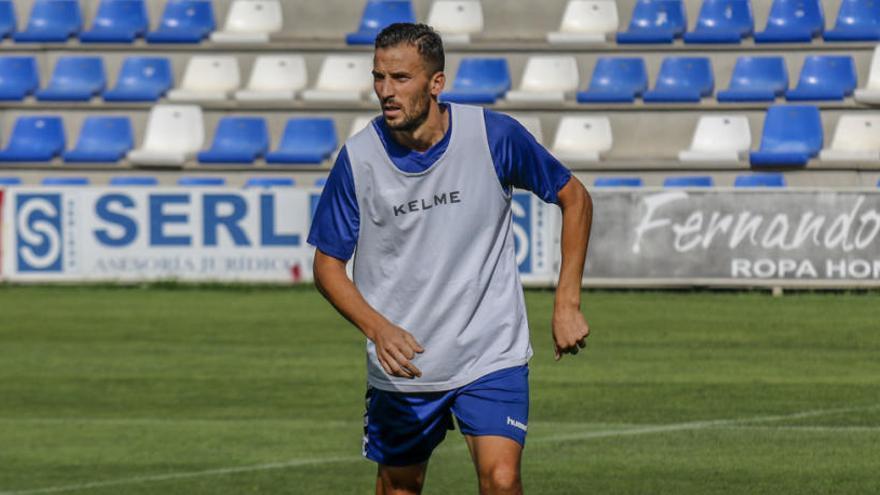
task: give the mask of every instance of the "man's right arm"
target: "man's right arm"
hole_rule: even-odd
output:
[[[411,361],[417,354],[425,351],[411,334],[390,322],[372,307],[368,303],[346,273],[345,261],[330,256],[317,249],[315,254],[313,270],[316,286],[323,296],[348,320],[375,344],[378,359],[383,368],[389,375],[407,378],[416,378],[421,376],[421,372]]]

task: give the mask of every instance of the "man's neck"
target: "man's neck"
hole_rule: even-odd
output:
[[[394,140],[403,146],[418,152],[425,152],[435,144],[442,140],[449,127],[449,106],[441,106],[436,103],[432,103],[430,107],[428,117],[418,128],[411,131],[397,131],[391,130],[391,135]]]

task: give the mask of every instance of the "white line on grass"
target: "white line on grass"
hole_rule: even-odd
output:
[[[25,490],[0,492],[0,495],[31,495],[67,492],[86,489],[205,477],[307,466],[337,463],[357,462],[364,458],[360,456],[336,456],[330,457],[307,459],[296,459],[287,461],[252,465],[156,475],[140,476],[103,481]],[[879,409],[880,405],[864,407],[842,408],[806,411],[783,415],[761,416],[756,417],[689,422],[654,426],[650,426],[559,435],[529,439],[529,444],[574,441],[620,436],[625,436],[726,427],[756,423],[771,422],[806,418],[834,414]]]

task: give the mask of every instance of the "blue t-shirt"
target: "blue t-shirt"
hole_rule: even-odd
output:
[[[490,153],[501,185],[508,191],[513,187],[531,191],[547,203],[557,203],[557,192],[568,182],[571,172],[555,158],[518,122],[510,116],[489,110],[483,110]],[[326,254],[345,261],[352,256],[357,243],[359,230],[359,210],[351,168],[347,150],[343,146],[330,173],[315,211],[307,242]],[[412,173],[424,171],[443,155],[449,143],[452,129],[452,112],[447,112],[450,117],[450,126],[442,139],[423,153],[412,150],[401,145],[394,140],[382,117],[377,117],[372,123],[393,163],[402,171]]]

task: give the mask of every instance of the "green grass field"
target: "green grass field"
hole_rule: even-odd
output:
[[[365,371],[363,339],[311,289],[0,287],[0,494],[53,493],[92,494],[366,494],[372,491],[376,466],[360,458]],[[549,330],[552,292],[527,292],[536,355],[531,364],[532,404],[523,470],[527,494],[880,494],[880,294],[804,294],[775,298],[759,293],[707,293],[585,292],[585,311],[592,328],[588,351],[554,363]],[[431,460],[425,494],[476,494],[476,479],[460,434],[453,431]]]

